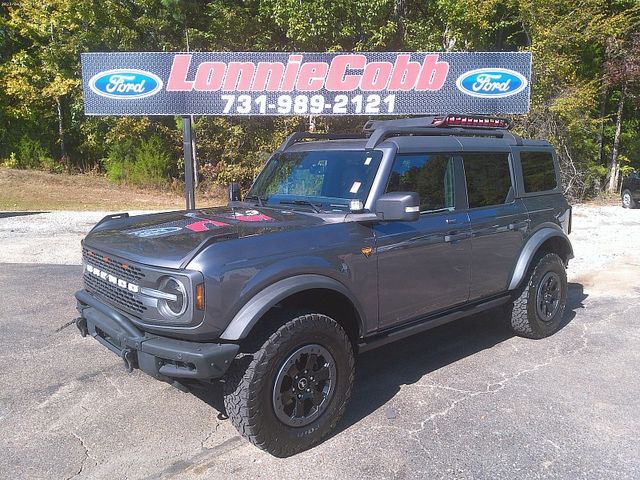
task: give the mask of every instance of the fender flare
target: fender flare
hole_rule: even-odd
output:
[[[573,258],[573,251],[571,243],[568,237],[560,227],[554,225],[544,227],[535,232],[528,240],[521,251],[512,274],[508,290],[513,290],[517,288],[524,278],[534,256],[542,244],[551,238],[558,237],[566,244],[569,252],[568,258]]]
[[[304,274],[287,278],[274,283],[260,291],[241,308],[220,336],[220,340],[235,341],[244,339],[255,325],[266,312],[279,302],[293,294],[312,289],[318,288],[332,290],[343,295],[350,300],[360,317],[363,321],[362,310],[346,287],[341,283],[330,277],[314,274]],[[358,326],[362,330],[362,323]]]

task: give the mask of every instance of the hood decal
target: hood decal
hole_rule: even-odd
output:
[[[263,222],[274,221],[273,218],[257,210],[239,210],[241,211],[226,212],[215,215],[218,218],[231,221],[231,223],[201,216],[193,212],[185,213],[182,220],[176,220],[146,228],[131,230],[127,232],[130,235],[142,238],[150,238],[174,235],[182,233],[195,232],[206,232],[229,226],[236,222]]]
[[[197,222],[188,224],[185,228],[195,232],[202,232],[212,230],[216,228],[227,226],[230,224],[222,222],[211,220],[202,220]]]

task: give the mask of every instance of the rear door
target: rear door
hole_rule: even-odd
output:
[[[507,289],[512,269],[523,246],[529,227],[529,217],[522,200],[515,198],[515,189],[508,151],[498,152],[467,152],[462,154],[466,183],[472,238],[470,300],[491,296]]]
[[[460,158],[449,154],[410,153],[396,155],[386,191],[414,191],[420,193],[421,213],[419,220],[412,222],[390,222],[374,225],[378,258],[379,326],[383,328],[422,317],[434,312],[465,302],[468,298],[471,243],[471,230],[468,216],[464,208],[464,181]]]

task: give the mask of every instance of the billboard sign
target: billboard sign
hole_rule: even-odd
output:
[[[510,114],[527,113],[529,108],[531,68],[531,54],[523,52],[455,52],[435,53],[419,52],[320,53],[199,52],[185,53],[148,52],[86,53],[81,57],[84,93],[85,113],[91,115],[397,115],[451,113],[490,114]]]

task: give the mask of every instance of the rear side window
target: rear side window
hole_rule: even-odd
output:
[[[446,155],[410,154],[412,155],[398,155],[395,160],[387,188],[387,192],[407,191],[416,192],[420,195],[420,208],[422,212],[451,208],[455,206],[454,179],[454,158]]]
[[[469,208],[475,208],[493,205],[498,205],[506,203],[513,194],[511,186],[511,179],[508,161],[508,154],[496,153],[480,153],[476,154],[462,154],[467,185]]]
[[[528,152],[522,151],[520,154],[525,193],[540,192],[555,189],[557,186],[553,158],[550,152],[544,152],[540,151],[534,152],[530,151]]]

